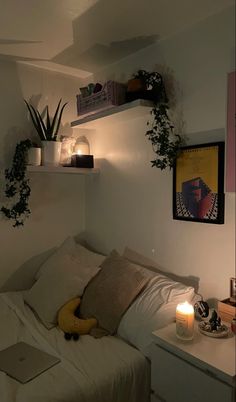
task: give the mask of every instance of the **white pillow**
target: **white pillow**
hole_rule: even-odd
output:
[[[67,247],[63,247],[63,252],[58,253],[58,251],[49,258],[41,267],[39,278],[29,291],[24,292],[24,300],[37,314],[45,326],[49,329],[56,325],[57,321],[57,313],[61,306],[74,297],[82,295],[84,290],[88,283],[96,274],[100,270],[100,266],[105,258],[104,256],[94,253],[86,249],[79,244],[75,244],[75,248],[70,250],[72,254],[66,253]],[[68,246],[69,240],[66,243]]]
[[[71,256],[78,261],[79,264],[93,267],[98,266],[102,263],[105,258],[105,256],[93,252],[75,241],[74,237],[67,237],[64,241],[57,249],[51,257],[47,259],[37,272],[35,278],[37,279],[48,270],[53,271],[57,270],[58,261],[65,255]]]
[[[153,340],[152,335],[153,331],[167,325],[175,320],[175,311],[178,303],[186,301],[191,302],[195,295],[194,288],[190,287],[178,282],[172,281],[171,279],[159,274],[155,274],[146,287],[131,305],[122,318],[118,330],[118,335],[131,344],[138,348],[145,356],[149,357],[149,348]],[[146,268],[142,268],[143,273],[145,269]]]

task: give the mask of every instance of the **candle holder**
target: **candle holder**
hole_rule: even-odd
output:
[[[194,333],[194,309],[192,305],[187,302],[179,304],[178,303],[176,310],[176,337],[182,340],[189,341],[193,339]]]
[[[93,155],[81,155],[73,154],[71,158],[71,165],[72,167],[85,168],[93,168],[94,166],[94,162]]]

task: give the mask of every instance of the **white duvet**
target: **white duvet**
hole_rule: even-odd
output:
[[[149,398],[149,367],[145,358],[141,353],[118,338],[109,336],[99,339],[95,339],[87,335],[80,337],[79,341],[65,341],[62,332],[57,328],[48,331],[37,319],[29,307],[24,304],[21,292],[0,294],[0,350],[5,348],[19,341],[23,341],[61,358],[61,362],[26,384],[21,384],[0,371],[0,402],[147,402]]]

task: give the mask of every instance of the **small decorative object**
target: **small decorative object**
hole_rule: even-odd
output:
[[[231,323],[232,319],[236,318],[236,302],[231,301],[230,298],[228,298],[218,302],[218,311],[223,321],[225,321]]]
[[[74,149],[74,153],[80,155],[90,155],[90,146],[88,141],[86,137],[85,136],[81,136],[79,137],[78,137],[75,143]]]
[[[236,318],[233,318],[231,322],[231,329],[234,334],[236,334]]]
[[[62,136],[61,137],[61,149],[60,160],[60,164],[64,166],[71,166],[71,157],[73,153],[76,140],[74,137]]]
[[[95,84],[94,83],[90,83],[89,85],[88,83],[88,90],[90,96],[93,92],[94,93]]]
[[[196,318],[204,318],[208,317],[209,313],[209,307],[208,303],[202,300],[200,300],[194,304],[194,309]]]
[[[98,83],[96,83],[93,90],[93,93],[97,93],[101,91],[102,89],[102,84]]]
[[[43,165],[50,166],[58,166],[60,161],[61,142],[57,141],[58,133],[60,127],[62,115],[64,109],[67,104],[66,102],[61,108],[61,99],[58,104],[53,118],[50,118],[49,113],[49,109],[46,105],[46,112],[40,114],[38,110],[31,105],[25,100],[26,105],[28,109],[34,126],[39,135],[42,142],[42,148],[43,150],[42,155],[42,159]]]
[[[213,310],[212,315],[209,321],[208,322],[204,321],[200,322],[199,325],[199,331],[205,335],[213,337],[224,337],[228,335],[229,331],[228,327],[224,325],[221,324],[221,318],[220,318],[215,310]]]
[[[182,148],[180,155],[177,158],[174,166],[173,183],[173,218],[179,220],[193,221],[205,223],[224,224],[224,142],[213,143],[186,147]]]
[[[94,88],[93,92],[90,96],[77,95],[77,107],[78,115],[89,115],[102,110],[125,103],[126,85],[114,81],[108,80],[98,92],[101,84],[97,83]],[[86,87],[88,92],[88,88]]]
[[[71,166],[79,168],[94,168],[94,162],[93,155],[81,155],[73,154],[71,158]]]
[[[182,340],[191,340],[193,339],[194,331],[194,309],[192,305],[187,302],[185,302],[177,305],[176,312],[176,337]]]
[[[64,333],[65,339],[70,340],[72,336],[74,340],[78,340],[80,335],[88,334],[92,328],[97,326],[97,321],[95,318],[83,319],[79,319],[79,309],[81,298],[75,298],[66,303],[58,312],[58,323],[59,327]]]
[[[28,157],[27,164],[33,166],[40,166],[41,164],[41,149],[40,147],[32,146],[28,151]]]
[[[90,95],[88,87],[86,86],[87,87],[83,87],[79,88],[81,93],[81,96],[84,98]]]
[[[230,278],[230,301],[236,303],[236,278]]]
[[[29,197],[31,191],[29,185],[29,181],[26,176],[26,170],[28,154],[28,150],[32,147],[32,142],[28,139],[17,143],[11,169],[6,169],[5,172],[6,185],[5,190],[5,194],[8,199],[13,201],[11,206],[2,206],[1,211],[7,218],[13,220],[13,227],[23,226],[25,219],[29,217],[30,211],[28,204]]]
[[[140,70],[132,77],[135,81],[128,82],[127,101],[139,98],[152,100],[154,104],[151,113],[153,120],[152,122],[148,122],[149,128],[146,132],[147,139],[151,141],[153,150],[157,157],[152,162],[152,167],[156,167],[162,170],[168,168],[166,167],[173,168],[175,160],[180,151],[180,147],[184,145],[184,139],[180,134],[175,132],[174,124],[172,122],[169,116],[169,106],[164,83],[161,74],[157,72],[148,72],[145,70]]]
[[[84,168],[93,168],[94,166],[94,162],[93,155],[90,155],[90,148],[89,143],[86,137],[85,136],[81,136],[77,138],[76,143],[74,147],[74,153],[71,158],[71,164],[73,167]]]

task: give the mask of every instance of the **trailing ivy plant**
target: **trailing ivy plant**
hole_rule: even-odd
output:
[[[5,188],[5,196],[11,201],[12,205],[10,206],[2,206],[1,211],[7,218],[13,220],[13,227],[23,226],[25,220],[30,214],[30,210],[28,205],[28,201],[30,196],[31,191],[29,185],[29,181],[26,176],[27,155],[29,149],[32,145],[32,143],[29,139],[19,142],[16,146],[15,153],[14,155],[11,169],[6,169],[5,172],[6,185]]]
[[[134,76],[134,78],[138,78],[145,83],[146,88],[151,91],[151,97],[154,104],[151,113],[153,120],[147,123],[149,127],[145,134],[152,144],[152,148],[156,155],[155,159],[151,161],[152,167],[156,167],[162,170],[168,167],[171,169],[173,166],[180,149],[184,144],[184,140],[182,136],[176,133],[174,126],[170,119],[168,111],[169,111],[168,100],[162,76],[157,72],[152,72],[150,73],[145,70],[139,70]]]

